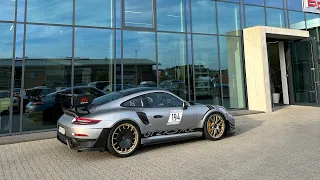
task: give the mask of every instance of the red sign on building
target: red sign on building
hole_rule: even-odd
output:
[[[320,13],[320,0],[302,0],[303,6],[303,11],[305,12]]]

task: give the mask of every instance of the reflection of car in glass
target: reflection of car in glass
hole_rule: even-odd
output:
[[[63,113],[60,103],[56,101],[57,93],[70,94],[71,94],[71,88],[67,88],[60,91],[54,92],[41,97],[42,98],[36,99],[35,99],[27,104],[26,109],[25,115],[30,119],[37,122],[39,121],[51,123],[56,123],[58,119]],[[96,88],[92,87],[85,86],[82,86],[78,87],[74,87],[74,94],[91,94],[95,96],[93,97],[99,97],[105,95],[105,93]]]
[[[87,85],[90,87],[94,87],[100,90],[104,89],[105,87],[109,85],[109,82],[107,81],[97,81],[95,82],[91,82]]]
[[[23,101],[23,112],[25,112],[26,106],[30,101],[36,101],[43,96],[44,96],[55,91],[54,89],[49,88],[45,86],[36,86],[36,87],[28,89],[25,90],[25,94],[26,95],[20,96],[24,98]]]
[[[142,81],[138,87],[157,87],[157,84],[152,81]]]
[[[114,92],[115,90],[115,85],[116,87],[116,91],[120,91],[121,89],[121,84],[115,84],[117,85],[111,84],[113,85],[109,85],[105,87],[102,91],[108,93]],[[123,90],[128,89],[136,87],[130,84],[123,84],[123,89],[125,89]]]
[[[0,113],[3,114],[8,114],[10,109],[10,93],[11,92],[7,91],[4,90],[0,91]],[[19,97],[13,97],[13,112],[15,113],[19,111],[18,98]]]
[[[66,144],[69,148],[74,149],[79,151],[90,150],[108,151],[114,155],[121,157],[130,156],[142,145],[200,137],[204,137],[211,140],[218,140],[222,138],[226,135],[235,132],[235,120],[227,111],[224,107],[218,106],[189,103],[180,98],[169,91],[156,88],[147,88],[135,88],[111,93],[99,98],[93,99],[89,96],[79,96],[74,98],[73,107],[69,108],[64,108],[64,115],[59,119],[57,137],[61,142]]]
[[[181,97],[184,97],[186,95],[187,91],[184,81],[180,80],[168,80],[161,82],[159,85],[160,87],[170,91],[175,94]]]

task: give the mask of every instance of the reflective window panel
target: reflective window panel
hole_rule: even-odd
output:
[[[154,15],[153,8],[153,1],[151,0],[124,0],[125,4],[124,3],[125,26],[139,27],[146,28],[152,28],[154,27],[153,22]]]
[[[303,12],[289,11],[288,12],[289,18],[290,28],[293,29],[305,30],[306,26],[304,18],[304,14]]]
[[[280,27],[284,28],[285,27],[284,14],[284,10],[280,9],[267,8],[266,11],[267,22],[267,26]]]
[[[1,0],[0,3],[0,20],[4,20],[13,21],[14,19],[15,3],[15,1],[7,0]]]
[[[228,3],[222,2],[218,2],[218,22],[219,34],[228,35],[240,35],[240,19],[239,15],[240,15],[239,11],[240,9],[239,4]]]
[[[220,36],[220,51],[221,71],[222,71],[221,75],[220,88],[222,85],[223,92],[222,97],[223,95],[223,105],[227,108],[246,108],[245,100],[244,77],[243,69],[242,52],[242,48],[241,38],[236,37],[232,37]]]
[[[24,25],[22,24],[17,24],[16,36],[15,59],[14,66],[15,64],[14,87],[14,94],[17,98],[18,101],[15,106],[16,111],[15,109],[13,116],[12,117],[12,125],[11,132],[14,133],[20,132],[21,123],[20,122],[20,113],[21,113],[22,117],[24,117],[24,114],[20,110],[22,98],[21,93],[22,87],[23,73],[22,75],[23,66],[22,68],[23,54],[23,49],[24,29]]]
[[[264,5],[264,0],[243,0],[245,4],[259,5],[262,6]]]
[[[215,34],[217,33],[216,20],[217,22],[216,15],[216,9],[215,2],[210,0],[192,0],[192,30],[194,33],[198,33]]]
[[[75,3],[75,25],[94,26],[113,27],[114,9],[114,0],[107,0],[109,1],[99,0],[92,1],[84,0],[76,0]]]
[[[300,0],[287,0],[287,8],[293,10],[297,10],[302,11],[302,1]]]
[[[185,0],[169,0],[171,1],[165,0],[158,0],[156,1],[157,9],[157,26],[158,30],[169,31],[181,32],[185,32]]]
[[[27,9],[27,21],[30,22],[46,23],[59,24],[72,24],[73,1],[69,0],[41,0],[43,1],[35,0],[28,0]]]
[[[123,34],[123,84],[124,89],[135,87],[156,87],[157,83],[156,76],[157,78],[156,69],[156,60],[155,37],[155,33],[151,32],[137,31],[124,31]]]
[[[220,72],[219,65],[217,36],[197,35],[193,36],[194,63],[195,93],[196,97],[196,101],[201,103],[208,104],[217,104],[221,105],[221,95],[220,80],[219,76]],[[194,77],[190,77],[191,79]]]
[[[23,105],[24,116],[22,120],[23,124],[22,127],[23,131],[37,130],[51,128],[55,128],[58,118],[63,114],[60,103],[55,102],[56,92],[63,89],[71,87],[71,65],[72,45],[72,28],[70,27],[49,26],[35,25],[27,25],[26,40],[26,54],[24,80]]]
[[[107,86],[112,85],[114,78],[113,70],[114,48],[114,31],[105,29],[79,28],[75,28],[75,58],[74,65],[75,69],[74,74],[74,87],[83,90],[80,86],[88,86],[93,87],[108,94]]]
[[[158,78],[159,86],[167,89],[171,91],[182,98],[185,99],[187,95],[187,87],[188,81],[187,77],[186,54],[187,54],[186,49],[186,43],[185,34],[158,33]]]
[[[17,21],[22,22],[24,22],[25,12],[25,0],[18,0],[17,3],[18,1],[17,8],[18,12],[17,13]]]
[[[255,26],[262,25],[262,26],[266,24],[265,21],[265,16],[264,7],[252,6],[250,6],[246,5],[245,8],[246,24],[246,28]]]
[[[10,128],[9,120],[11,101],[11,87],[12,65],[12,58],[13,36],[13,24],[9,23],[0,23],[0,37],[1,41],[0,46],[0,134],[4,134],[9,133],[9,126]],[[17,114],[18,105],[18,101],[19,95],[15,95],[12,104],[14,108],[13,108],[15,112],[14,116],[20,117]]]
[[[266,0],[266,6],[272,7],[283,8],[283,0]]]
[[[319,32],[320,22],[320,18],[319,14],[306,13],[306,21],[307,29],[309,32],[311,37],[313,37],[317,40],[319,41]]]

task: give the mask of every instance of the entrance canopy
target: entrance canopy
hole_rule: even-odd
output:
[[[270,38],[282,40],[294,40],[307,38],[310,36],[308,31],[281,28],[262,26],[257,26],[255,27],[247,28],[243,30],[244,47],[245,59],[245,65],[246,77],[248,100],[248,106],[249,110],[254,110],[266,112],[272,112],[272,104],[271,99],[269,71],[268,59],[267,42],[267,38]]]

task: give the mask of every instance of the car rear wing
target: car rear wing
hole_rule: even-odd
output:
[[[56,102],[59,102],[65,114],[67,114],[73,116],[78,116],[78,117],[90,114],[88,107],[92,102],[94,100],[94,96],[90,94],[86,95],[66,94],[61,93],[57,93],[56,100]]]

